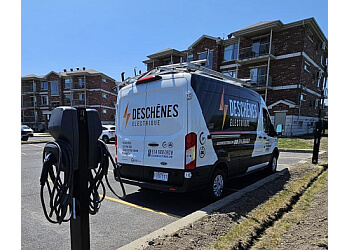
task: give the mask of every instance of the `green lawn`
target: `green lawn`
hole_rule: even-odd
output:
[[[302,140],[298,138],[278,138],[278,147],[282,149],[313,149],[313,141],[312,139],[308,140]]]

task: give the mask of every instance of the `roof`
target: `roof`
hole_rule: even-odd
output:
[[[310,18],[304,19],[289,23],[285,24],[283,24],[280,20],[270,21],[262,21],[233,32],[228,35],[228,37],[236,36],[234,37],[243,36],[252,36],[258,33],[261,33],[269,31],[272,29],[274,31],[279,31],[279,30],[292,28],[294,27],[307,25],[312,28],[315,32],[320,38],[322,42],[326,42],[328,45],[328,40],[323,33],[321,29],[314,18],[312,17]]]
[[[228,35],[231,36],[233,35],[236,36],[244,36],[244,35],[253,33],[257,31],[269,30],[271,29],[275,30],[279,30],[283,27],[283,23],[279,20],[274,20],[276,21],[262,21],[258,23],[248,26],[239,30],[233,32]]]
[[[110,80],[115,81],[113,78],[108,76],[101,72],[97,71],[93,69],[88,69],[82,70],[84,69],[80,69],[78,70],[74,70],[72,71],[68,70],[65,72],[59,72],[51,71],[48,73],[44,75],[38,76],[34,74],[31,74],[20,77],[23,79],[21,80],[36,79],[41,80],[45,80],[49,74],[55,74],[61,77],[66,77],[78,75],[101,75],[105,77],[105,78],[109,78]]]
[[[208,39],[215,40],[217,42],[221,40],[221,38],[214,37],[207,35],[203,35],[198,39],[191,45],[190,45],[188,49],[192,49],[193,47],[204,39]]]
[[[175,49],[169,48],[162,50],[147,56],[147,57],[151,59],[169,57],[167,56],[174,55],[178,55],[182,56],[183,54],[182,52]]]

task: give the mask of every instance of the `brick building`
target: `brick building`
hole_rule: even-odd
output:
[[[283,124],[283,135],[290,136],[311,133],[315,123],[318,119],[318,112],[322,91],[327,82],[328,40],[313,17],[299,21],[283,24],[280,20],[260,22],[231,33],[224,39],[203,35],[185,50],[181,51],[169,48],[148,56],[148,60],[143,61],[149,70],[161,65],[166,65],[184,62],[202,62],[206,67],[240,79],[250,79],[251,88],[258,92],[266,101],[271,117],[275,124]]]
[[[45,75],[39,76],[32,74],[21,77],[22,96],[21,117],[22,123],[31,127],[36,131],[42,131],[47,129],[48,122],[53,109],[59,106],[67,106],[92,108],[97,110],[103,124],[114,124],[115,114],[115,105],[117,94],[112,88],[115,86],[115,80],[107,75],[92,69],[76,68],[76,70],[71,69],[60,72],[56,72],[52,71]]]

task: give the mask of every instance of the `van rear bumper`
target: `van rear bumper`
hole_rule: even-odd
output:
[[[137,186],[144,188],[152,189],[167,192],[175,192],[180,193],[187,192],[199,189],[206,186],[209,181],[210,177],[210,170],[213,169],[209,166],[199,167],[193,170],[175,169],[158,168],[145,166],[141,166],[125,164],[118,164],[120,168],[121,179],[124,183]],[[155,171],[168,173],[170,179],[166,182],[153,180],[153,174]],[[185,173],[187,172],[191,173],[191,178],[185,178]]]
[[[165,192],[173,192],[180,193],[187,192],[192,190],[191,185],[190,179],[186,179],[184,180],[184,184],[181,186],[170,185],[164,184],[155,183],[143,181],[133,180],[125,178],[121,178],[122,182],[128,184],[138,186],[142,188],[146,188],[150,189],[157,190]]]

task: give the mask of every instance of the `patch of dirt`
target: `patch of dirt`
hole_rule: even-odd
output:
[[[285,188],[292,182],[299,179],[307,173],[315,169],[315,165],[311,164],[311,157],[306,164],[296,164],[291,167],[288,173],[284,174],[280,173],[277,179],[260,187],[252,192],[246,194],[239,199],[229,204],[218,211],[201,219],[171,235],[164,236],[160,238],[150,240],[146,249],[204,249],[210,246],[221,236],[225,235],[234,226],[242,222],[258,207],[274,195]],[[308,208],[308,215],[306,219],[300,222],[283,236],[283,242],[279,247],[283,249],[310,249],[310,246],[323,247],[323,241],[315,240],[315,237],[319,238],[326,237],[328,228],[327,205],[327,190],[323,190],[322,193],[318,194],[314,204]],[[328,155],[326,153],[319,156],[319,164],[328,162]],[[303,248],[306,242],[309,242],[308,247]],[[294,240],[296,245],[292,245]]]
[[[320,192],[314,195],[313,200],[310,206],[306,211],[306,217],[297,223],[293,226],[286,232],[282,236],[282,241],[276,249],[316,249],[328,249],[328,181]]]

